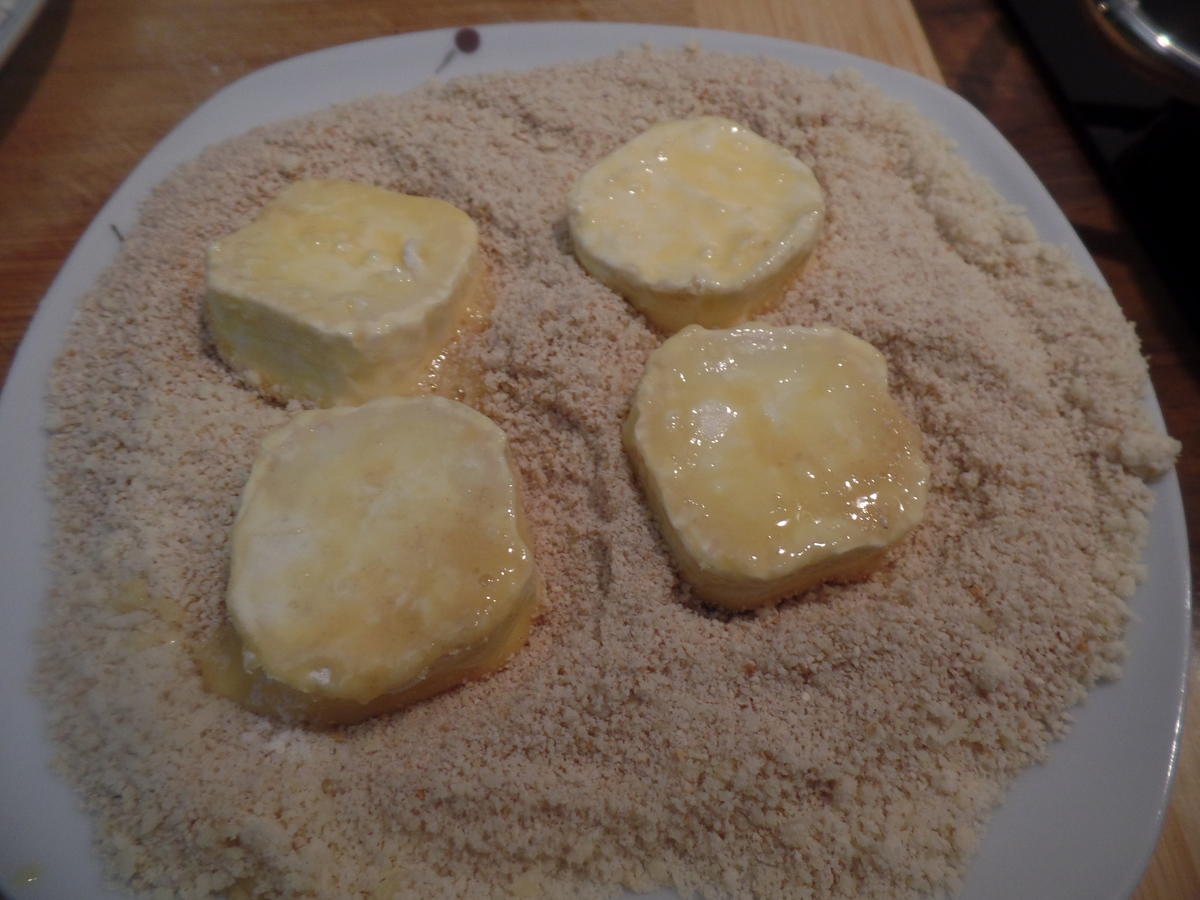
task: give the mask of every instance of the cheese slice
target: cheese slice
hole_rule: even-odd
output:
[[[690,326],[666,341],[649,359],[624,427],[625,442],[659,525],[681,571],[701,599],[733,611],[763,606],[803,591],[823,580],[858,576],[871,568],[923,518],[930,470],[921,456],[921,437],[888,392],[886,362],[870,344],[837,329],[756,326],[718,332]]]
[[[523,644],[538,602],[539,585],[504,432],[488,419],[465,405],[441,398],[383,398],[358,407],[305,412],[265,438],[245,488],[233,533],[227,606],[240,643],[240,666],[218,659],[208,673],[210,685],[261,712],[321,724],[350,722],[407,704],[499,668]]]
[[[211,245],[208,251],[206,313],[209,330],[220,356],[242,377],[272,399],[305,401],[320,406],[351,405],[408,391],[430,361],[451,338],[469,306],[483,303],[477,229],[467,214],[442,200],[404,195],[360,183],[310,180],[294,183],[268,204],[254,222]]]
[[[777,301],[802,267],[818,239],[824,213],[823,193],[811,169],[792,154],[733,121],[714,116],[658,124],[614,151],[580,176],[569,197],[568,222],[577,258],[588,272],[631,302],[661,329],[672,332],[690,323],[719,328],[738,324]]]

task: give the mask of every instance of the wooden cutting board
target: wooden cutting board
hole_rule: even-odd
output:
[[[907,69],[939,83],[943,82],[942,75],[916,14],[908,0],[885,2],[869,0],[764,0],[747,4],[730,0],[693,0],[695,24],[704,27],[775,36],[839,49]]]

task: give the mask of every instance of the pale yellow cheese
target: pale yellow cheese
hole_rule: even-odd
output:
[[[209,680],[258,710],[321,723],[354,721],[498,669],[524,641],[537,603],[539,583],[504,433],[486,417],[460,403],[436,397],[379,399],[358,407],[305,412],[265,438],[245,488],[232,537],[228,609],[243,649],[242,671]]]
[[[824,214],[823,193],[811,169],[792,154],[733,121],[714,116],[655,125],[598,162],[578,179],[569,197],[568,222],[577,257],[588,272],[631,302],[657,326],[670,332],[692,323],[716,328],[738,324],[777,301],[805,262],[818,238]]]
[[[765,605],[805,590],[822,580],[858,575],[868,569],[922,519],[930,471],[922,457],[920,435],[888,393],[886,360],[871,345],[838,329],[753,326],[714,332],[692,325],[671,338],[650,356],[625,424],[625,442],[662,531],[683,574],[703,600],[734,610]]]
[[[211,245],[208,251],[206,313],[208,327],[220,356],[236,371],[271,398],[303,400],[321,406],[350,405],[409,390],[431,360],[450,339],[469,305],[481,303],[481,274],[476,227],[468,215],[448,203],[351,182],[310,180],[294,183],[269,203],[254,222]]]

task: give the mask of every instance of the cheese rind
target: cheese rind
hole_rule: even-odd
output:
[[[258,693],[276,694],[275,707],[286,716],[321,722],[349,721],[404,704],[500,667],[525,639],[540,589],[504,433],[491,421],[463,404],[437,397],[379,399],[359,407],[305,412],[265,438],[247,483],[233,531],[228,609],[243,649],[246,677],[259,679]],[[243,684],[240,693],[248,698],[256,688]]]
[[[692,325],[668,340],[650,356],[624,427],[625,442],[652,509],[682,573],[702,600],[736,611],[770,604],[828,579],[852,577],[869,569],[921,520],[926,500],[929,470],[922,457],[920,435],[888,392],[886,363],[878,349],[838,329],[757,326],[713,332]]]
[[[228,365],[269,397],[285,401],[295,399],[323,406],[356,404],[409,390],[426,365],[450,339],[468,307],[483,303],[477,229],[468,215],[441,200],[407,195],[352,182],[307,180],[292,184],[266,206],[254,222],[209,246],[207,261],[206,319],[215,347]]]
[[[626,298],[660,328],[670,332],[692,323],[718,328],[737,324],[776,302],[804,264],[818,238],[824,214],[823,193],[811,169],[792,154],[734,122],[715,116],[655,125],[598,162],[578,179],[569,196],[568,222],[577,258],[590,274]]]

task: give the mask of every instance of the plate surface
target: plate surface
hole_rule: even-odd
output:
[[[99,865],[90,845],[90,825],[69,789],[47,768],[53,750],[45,734],[43,716],[26,688],[33,668],[33,635],[49,580],[45,563],[50,508],[40,488],[45,474],[45,439],[41,429],[45,382],[79,298],[117,254],[113,225],[124,233],[135,226],[139,204],[155,184],[206,146],[259,125],[369,94],[402,92],[430,78],[453,45],[453,30],[443,30],[381,38],[312,53],[273,65],[226,87],[189,116],[141,162],[83,235],[40,306],[11,370],[0,404],[0,568],[5,577],[0,640],[0,884],[12,898],[118,898],[102,888]],[[1128,637],[1130,655],[1122,681],[1093,690],[1066,739],[1053,747],[1049,763],[1024,772],[990,823],[961,897],[967,900],[1050,897],[1060,900],[1116,900],[1132,893],[1156,844],[1178,748],[1189,643],[1190,606],[1187,543],[1179,488],[1173,472],[1155,487],[1156,503],[1146,555],[1149,577],[1131,604],[1135,615]],[[955,94],[916,75],[834,50],[763,37],[666,26],[611,24],[546,23],[482,27],[479,51],[454,54],[438,78],[595,58],[647,40],[663,48],[697,40],[705,49],[772,57],[827,73],[851,65],[891,96],[911,103],[958,143],[961,154],[1008,199],[1025,208],[1044,240],[1065,246],[1083,269],[1098,280],[1102,277],[1064,216],[1023,160],[982,115]],[[1146,400],[1161,423],[1156,401]]]

